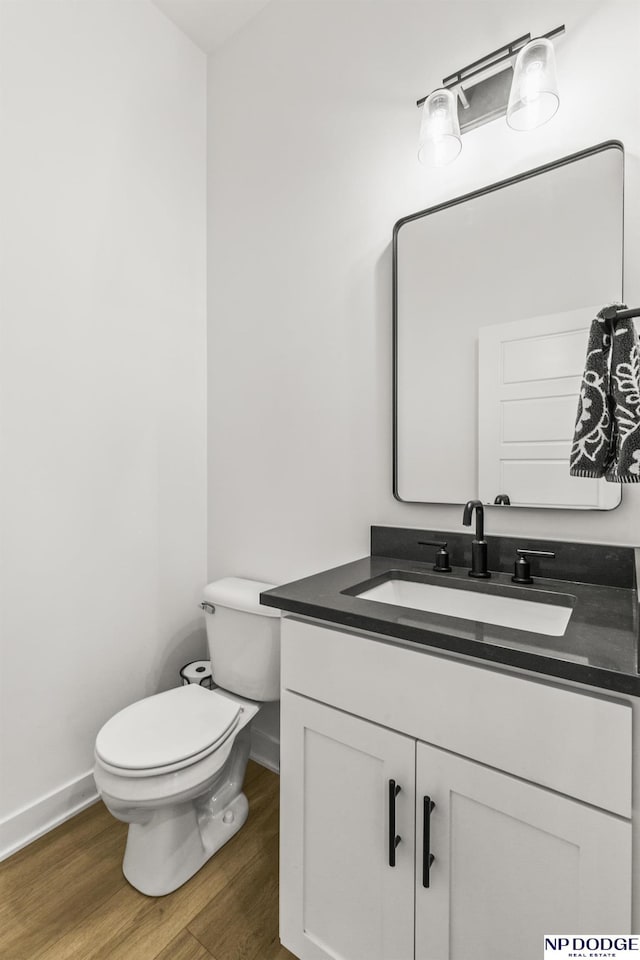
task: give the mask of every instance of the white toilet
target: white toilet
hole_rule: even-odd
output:
[[[245,823],[249,806],[242,789],[250,748],[250,722],[258,711],[260,702],[280,699],[280,611],[260,605],[259,594],[273,585],[239,578],[225,578],[208,585],[202,594],[215,690],[208,690],[196,684],[182,686],[141,700],[120,711],[103,726],[96,739],[94,776],[98,791],[113,816],[130,824],[122,871],[129,882],[143,893],[154,897],[169,893],[187,881]]]

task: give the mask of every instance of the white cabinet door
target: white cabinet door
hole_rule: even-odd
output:
[[[281,786],[280,935],[283,944],[302,960],[414,960],[415,740],[285,691],[282,698]],[[395,835],[402,837],[395,849],[395,866],[390,866],[390,821],[395,811]],[[390,780],[401,788],[391,801]]]
[[[541,960],[544,934],[630,932],[631,884],[631,826],[630,822],[420,742],[417,747],[416,960]],[[427,888],[423,884],[423,858],[427,853],[424,833],[430,833],[428,848],[434,858]],[[424,830],[424,797],[430,797],[435,804]]]

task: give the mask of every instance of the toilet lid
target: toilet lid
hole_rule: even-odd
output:
[[[218,693],[192,683],[138,701],[119,712],[102,727],[96,739],[96,755],[111,766],[134,770],[145,770],[172,765],[184,760],[206,756],[225,740],[238,723],[241,708],[237,703]]]

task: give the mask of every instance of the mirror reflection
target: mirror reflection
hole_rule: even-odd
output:
[[[620,485],[569,475],[569,458],[590,323],[602,305],[622,299],[623,229],[623,149],[619,143],[608,143],[403,219],[394,229],[394,326],[396,375],[395,404],[394,494],[402,501],[458,504],[473,498],[515,506],[611,510],[621,501]]]

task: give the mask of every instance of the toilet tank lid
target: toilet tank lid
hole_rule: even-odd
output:
[[[260,604],[260,593],[267,590],[273,589],[275,585],[270,583],[234,577],[226,577],[208,584],[203,590],[203,600],[218,606],[270,617],[280,617],[280,610]]]

